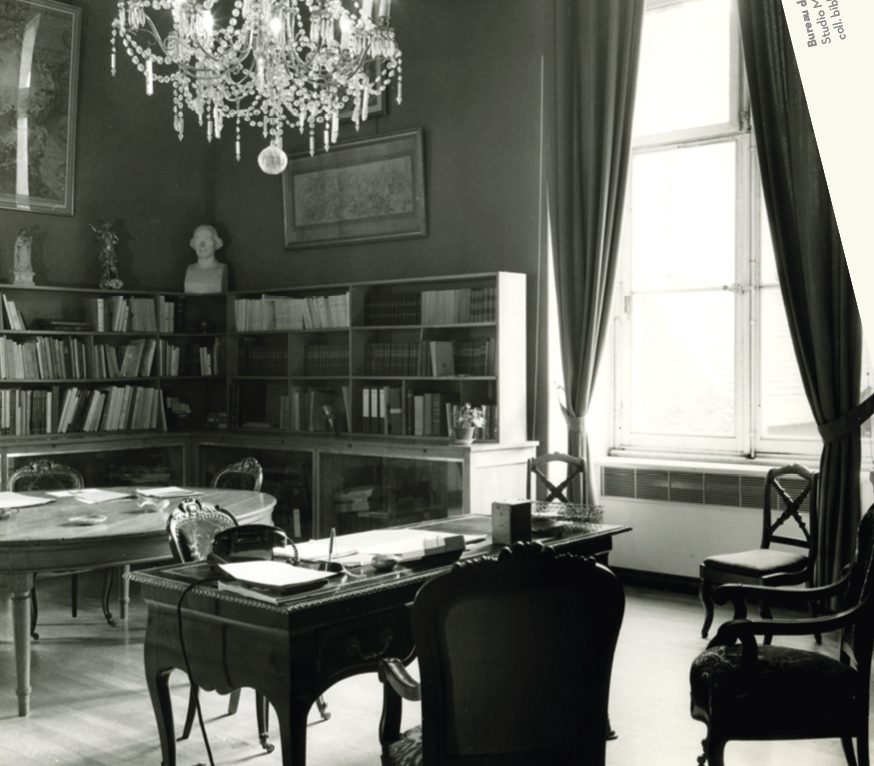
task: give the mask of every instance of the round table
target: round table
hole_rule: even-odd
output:
[[[165,508],[139,507],[142,498],[135,497],[136,487],[117,487],[110,490],[126,493],[128,497],[94,504],[86,504],[72,497],[55,498],[44,492],[18,493],[35,497],[52,498],[48,504],[20,508],[18,512],[0,522],[0,590],[12,593],[13,630],[20,716],[28,715],[30,702],[30,593],[38,572],[121,567],[127,571],[132,564],[159,561],[170,557],[166,527],[169,514],[179,501],[179,497],[170,499]],[[241,490],[217,489],[195,490],[201,502],[219,505],[232,513],[240,524],[271,523],[275,498],[265,493]],[[70,519],[91,515],[106,516],[105,521],[91,525],[81,525]],[[125,618],[129,592],[127,577],[122,577],[121,618]]]

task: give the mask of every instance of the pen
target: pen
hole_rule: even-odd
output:
[[[326,571],[330,566],[332,560],[335,537],[336,532],[333,526],[330,531],[328,550],[326,565]]]

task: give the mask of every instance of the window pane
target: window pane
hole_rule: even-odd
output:
[[[761,261],[760,270],[760,284],[778,284],[778,277],[772,239],[770,229],[769,221],[764,201],[763,195],[760,201],[760,257]]]
[[[639,136],[693,127],[728,123],[731,119],[730,0],[698,0],[651,10],[646,13],[642,39],[635,108],[634,135]]]
[[[791,439],[819,439],[818,432],[804,391],[793,348],[779,287],[761,289],[761,422],[764,437]]]
[[[704,291],[692,293],[669,293],[635,296],[632,311],[632,399],[631,426],[634,433],[732,437],[735,429],[734,362],[734,294],[724,291]]]
[[[642,153],[635,155],[632,162],[630,223],[632,262],[632,291],[644,290],[728,285],[734,282],[735,242],[735,141],[729,141],[686,148]]]

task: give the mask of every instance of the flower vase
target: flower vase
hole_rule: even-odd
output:
[[[454,426],[454,443],[468,445],[473,443],[474,439],[474,428],[471,426]]]

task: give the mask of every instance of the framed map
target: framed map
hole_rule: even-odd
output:
[[[333,146],[330,151],[293,156],[283,176],[285,245],[288,249],[424,236],[426,229],[422,130],[417,129]]]
[[[73,215],[74,148],[80,26],[80,8],[49,0],[0,0],[0,207],[21,210],[69,215]]]

